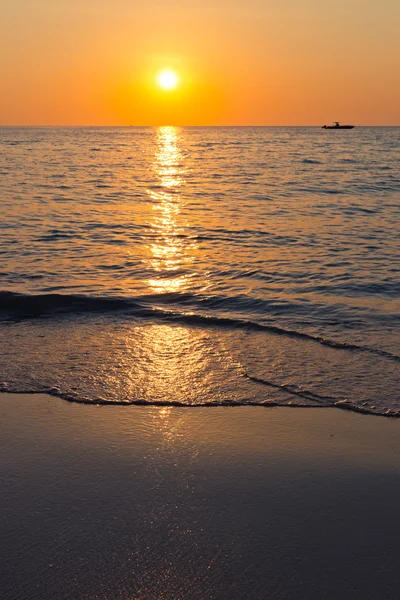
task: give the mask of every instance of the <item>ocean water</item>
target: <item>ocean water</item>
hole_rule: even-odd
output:
[[[196,405],[247,404],[334,407],[400,417],[400,351],[399,330],[400,298],[399,221],[400,211],[399,128],[361,128],[330,132],[317,128],[0,128],[0,345],[1,391],[47,392],[70,401],[96,403]]]

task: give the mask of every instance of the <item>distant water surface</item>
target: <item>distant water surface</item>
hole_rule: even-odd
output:
[[[399,128],[358,128],[348,131],[325,131],[318,128],[4,128],[0,129],[0,196],[2,211],[0,230],[1,389],[16,391],[48,391],[74,401],[199,405],[240,404],[336,406],[380,414],[400,415],[399,270],[399,221],[400,211]]]

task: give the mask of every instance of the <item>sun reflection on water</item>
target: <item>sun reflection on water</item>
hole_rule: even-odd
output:
[[[209,333],[185,327],[172,325],[155,324],[150,326],[141,327],[136,330],[135,339],[137,350],[136,359],[132,367],[132,394],[149,401],[174,402],[185,404],[190,404],[208,395],[208,367],[209,355],[205,341]],[[127,346],[131,344],[130,336],[127,340]]]
[[[183,156],[179,144],[179,140],[180,130],[176,127],[159,127],[157,135],[157,150],[155,156],[154,169],[161,181],[162,186],[168,188],[175,188],[185,181],[183,179],[184,171],[182,166]]]
[[[153,171],[152,184],[147,190],[150,201],[145,205],[152,208],[146,224],[146,255],[143,261],[147,275],[146,284],[152,293],[172,295],[172,305],[180,300],[173,295],[187,291],[192,280],[193,266],[197,256],[197,245],[190,231],[190,224],[187,220],[185,210],[185,179],[187,158],[182,141],[183,132],[177,127],[160,127],[156,134],[156,147],[151,167]],[[212,397],[216,386],[212,375],[214,371],[209,365],[218,359],[210,348],[210,331],[175,324],[153,323],[134,328],[133,336],[130,331],[125,340],[127,366],[129,370],[128,385],[128,396],[145,401],[181,405],[197,404]],[[171,424],[171,408],[165,407],[154,413],[165,442],[173,444],[182,438],[179,430]]]
[[[184,156],[179,143],[181,133],[178,127],[160,127],[157,132],[157,147],[154,158],[153,169],[159,182],[158,187],[149,189],[148,193],[153,202],[153,219],[151,225],[154,235],[154,240],[149,247],[149,265],[154,272],[154,277],[149,278],[147,282],[152,291],[160,293],[181,291],[187,286],[189,278],[186,267],[193,262],[193,254],[195,250],[195,245],[186,232],[187,225],[182,217],[182,197],[179,189],[185,182]]]

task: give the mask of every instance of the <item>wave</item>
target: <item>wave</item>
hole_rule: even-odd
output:
[[[172,293],[160,295],[146,296],[140,296],[136,298],[108,297],[52,293],[31,295],[7,291],[0,291],[0,315],[6,320],[19,320],[54,316],[66,314],[78,314],[82,313],[97,314],[117,313],[139,319],[151,319],[171,323],[180,323],[186,325],[195,326],[262,331],[293,338],[307,340],[334,349],[355,352],[362,352],[384,357],[391,360],[400,362],[400,356],[385,350],[349,342],[342,342],[300,331],[283,328],[277,325],[261,323],[254,321],[238,318],[188,312],[176,312],[176,305],[191,307],[201,304],[199,297],[189,293],[183,294]],[[153,303],[168,305],[167,309],[154,306]],[[211,305],[220,304],[216,299],[212,299]]]
[[[365,406],[361,406],[349,400],[340,400],[331,396],[321,395],[308,390],[298,388],[292,385],[278,384],[249,374],[245,372],[243,376],[256,383],[277,389],[295,396],[309,400],[318,403],[311,405],[295,405],[296,407],[329,408],[338,408],[358,413],[397,418],[400,418],[400,411],[391,409],[387,409],[383,411],[376,410],[376,407],[372,408]],[[294,405],[288,404],[292,407]]]
[[[271,381],[267,380],[251,375],[244,371],[243,375],[245,378],[256,383],[277,389],[282,391],[314,402],[323,403],[329,402],[335,404],[339,401],[335,398],[331,396],[325,396],[306,390],[295,387],[292,385],[278,384]]]
[[[400,418],[400,410],[387,409],[380,411],[376,407],[372,408],[361,406],[348,400],[338,400],[334,398],[322,396],[306,390],[295,390],[291,386],[281,385],[249,375],[245,372],[244,376],[254,382],[281,390],[316,403],[311,405],[304,403],[281,403],[271,400],[260,402],[249,400],[222,400],[188,403],[170,400],[145,400],[141,399],[121,400],[109,400],[102,398],[90,398],[83,396],[72,395],[61,391],[57,388],[46,388],[34,390],[30,389],[8,389],[7,384],[0,384],[0,394],[6,393],[30,395],[45,394],[56,397],[71,403],[95,406],[120,406],[175,407],[187,409],[221,407],[237,407],[241,406],[265,408],[277,407],[296,408],[336,408],[367,415],[379,416],[393,418]],[[322,402],[326,399],[330,402]]]
[[[25,294],[6,291],[0,291],[0,313],[7,315],[19,316],[21,318],[28,318],[37,317],[60,313],[101,312],[120,310],[126,308],[127,304],[125,300],[117,298],[109,298],[94,296],[49,293],[45,294]]]

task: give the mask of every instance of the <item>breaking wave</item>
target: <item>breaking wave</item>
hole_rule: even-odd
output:
[[[305,332],[288,329],[272,324],[267,324],[245,319],[188,312],[178,312],[174,309],[177,305],[202,309],[207,307],[207,302],[191,294],[172,294],[140,296],[134,299],[50,293],[33,295],[16,293],[7,291],[0,291],[0,318],[17,320],[47,317],[65,314],[94,313],[116,313],[138,319],[152,319],[169,323],[178,323],[194,326],[239,329],[246,329],[256,331],[266,331],[274,334],[312,341],[330,348],[344,350],[351,352],[363,352],[387,358],[394,361],[400,361],[400,356],[385,350],[349,342],[338,341]],[[153,303],[168,305],[169,309],[161,308]],[[216,303],[214,298],[210,303]]]

